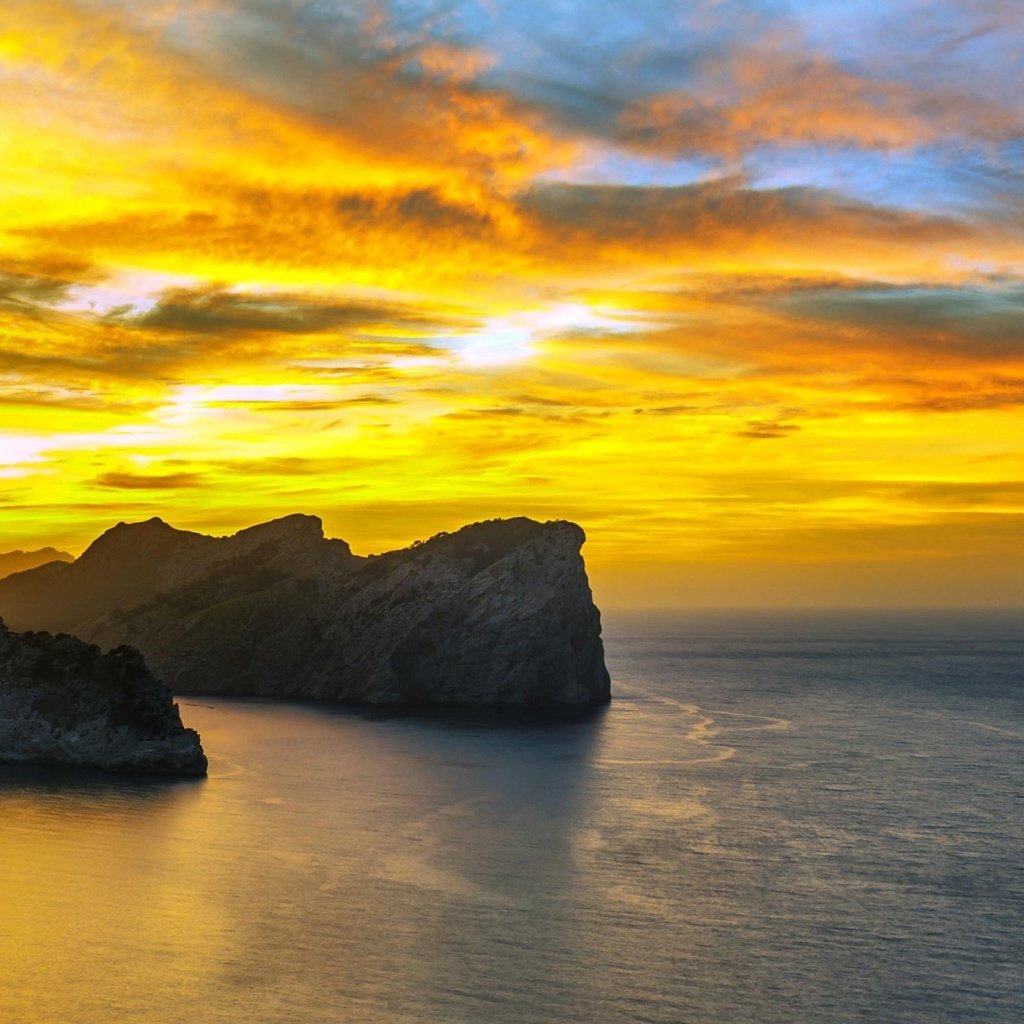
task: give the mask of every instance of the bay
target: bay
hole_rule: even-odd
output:
[[[786,1024],[793,1022],[1015,1022],[1024,1017],[1024,649],[1019,616],[1009,613],[676,613],[608,614],[605,637],[615,696],[611,708],[579,721],[448,715],[415,718],[316,706],[180,697],[184,719],[200,730],[212,767],[205,782],[172,783],[0,767],[0,1018],[7,1024],[419,1022]]]

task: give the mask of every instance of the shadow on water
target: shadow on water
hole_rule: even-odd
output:
[[[296,707],[332,715],[368,721],[410,721],[436,724],[443,727],[497,729],[540,729],[566,725],[582,725],[601,722],[610,705],[578,707],[524,707],[520,706],[482,707],[470,705],[404,704],[376,705],[294,698],[217,696],[213,697],[183,694],[176,697],[182,708],[215,708],[219,706]]]
[[[58,765],[0,764],[0,801],[7,797],[29,795],[51,795],[66,798],[80,797],[90,799],[115,798],[123,802],[134,801],[140,802],[164,800],[197,790],[208,781],[202,778],[166,777],[143,774],[113,773],[97,769]]]
[[[243,873],[235,853],[218,883],[230,892],[231,932],[256,963],[256,975],[313,980],[298,953],[313,933],[330,972],[316,972],[315,986],[327,1007],[377,1008],[367,1019],[498,1019],[513,1013],[524,987],[549,1007],[565,996],[550,972],[553,961],[577,954],[585,962],[587,937],[577,927],[580,902],[587,899],[580,872],[581,844],[609,782],[600,757],[616,706],[568,716],[533,710],[368,708],[317,703],[198,698],[181,700],[182,714],[201,731],[214,767],[223,758],[238,769],[229,781],[212,778],[204,796],[225,803],[216,816],[219,840],[233,827],[244,837],[259,835],[263,859]],[[286,904],[295,910],[285,917],[275,911]]]
[[[582,709],[534,708],[509,707],[488,708],[453,706],[441,707],[408,706],[396,705],[383,707],[351,706],[339,705],[328,709],[335,714],[353,716],[368,722],[393,723],[409,723],[422,727],[445,731],[507,732],[513,734],[527,734],[553,731],[564,735],[582,738],[597,732],[608,710],[607,706]]]
[[[385,922],[385,931],[405,936],[403,998],[422,1003],[420,1009],[452,999],[452,1013],[460,1001],[484,1019],[521,1002],[524,989],[550,1010],[565,994],[551,979],[551,964],[576,953],[585,958],[586,941],[575,928],[580,897],[579,840],[603,791],[604,773],[596,766],[610,715],[608,707],[572,715],[523,710],[435,709],[333,710],[331,714],[357,718],[413,768],[407,778],[432,794],[398,829],[400,838],[383,860],[382,891],[391,891],[404,909],[399,921]],[[383,934],[377,938],[387,946],[392,940]]]

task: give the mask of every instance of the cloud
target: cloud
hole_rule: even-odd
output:
[[[744,428],[736,433],[738,437],[757,440],[782,438],[800,429],[799,425],[777,421],[749,420]]]
[[[129,321],[139,328],[200,334],[313,334],[344,328],[348,330],[388,328],[450,329],[455,321],[442,319],[411,307],[392,304],[340,300],[329,297],[262,291],[236,292],[213,285],[202,288],[181,288],[166,291],[151,309]]]
[[[841,258],[853,246],[862,245],[901,250],[924,244],[956,245],[973,241],[979,233],[968,221],[891,209],[851,200],[830,191],[808,187],[752,189],[742,177],[727,178],[676,187],[552,184],[535,187],[524,201],[524,208],[542,225],[547,238],[561,237],[571,244],[582,238],[609,248],[632,248],[638,257],[651,245],[684,251],[748,252],[770,244],[771,250],[757,254],[770,263],[774,250],[787,255],[799,247],[824,260],[820,248],[827,241]]]
[[[66,297],[70,284],[66,281],[0,272],[0,309],[25,315],[36,315],[41,310],[52,306]]]
[[[904,81],[880,79],[843,67],[820,54],[780,51],[773,46],[755,48],[736,47],[723,56],[706,61],[696,87],[646,95],[627,104],[618,115],[616,141],[644,151],[667,155],[710,155],[734,159],[762,146],[796,147],[805,145],[846,146],[879,150],[905,149],[956,138],[985,145],[1010,140],[1024,134],[1024,119],[1017,110],[952,89],[924,88]]]
[[[887,404],[894,409],[918,413],[951,414],[977,412],[1011,411],[1024,405],[1024,376],[973,373],[969,376],[917,378],[889,380],[888,388],[892,395]],[[885,382],[865,381],[865,385],[878,389]]]
[[[636,415],[674,416],[704,411],[702,407],[698,405],[670,405],[666,406],[658,406],[647,408],[636,408],[632,411]]]
[[[452,34],[448,4],[428,2],[414,5],[383,3],[325,5],[313,2],[280,3],[254,0],[233,8],[227,18],[216,9],[194,12],[192,30],[185,34],[171,30],[156,37],[159,49],[184,54],[197,77],[221,83],[277,114],[385,164],[404,164],[461,174],[519,177],[547,161],[562,145],[547,135],[536,114],[509,94],[486,86],[483,76],[494,60],[483,47]]]
[[[452,234],[496,243],[501,240],[501,227],[492,211],[466,203],[461,203],[445,197],[438,189],[420,188],[400,192],[350,193],[337,196],[336,209],[340,222],[351,227],[365,228],[383,224],[394,225],[403,228],[448,235]]]
[[[892,344],[925,346],[938,350],[958,350],[976,360],[1024,357],[1024,282],[1011,282],[1000,285],[937,286],[832,288],[794,292],[773,300],[775,308],[799,318],[826,324],[835,324],[870,332]]]
[[[754,188],[742,177],[734,176],[679,186],[638,186],[554,183],[538,184],[522,197],[519,206],[530,229],[524,240],[535,263],[558,268],[562,278],[583,286],[584,273],[574,277],[575,268],[585,268],[595,292],[632,279],[638,286],[619,300],[637,302],[635,309],[659,313],[654,290],[668,292],[674,277],[679,294],[691,300],[665,305],[664,314],[708,315],[712,307],[693,300],[716,292],[727,300],[749,289],[816,290],[832,282],[837,292],[873,280],[885,286],[918,283],[930,288],[996,271],[1008,277],[1024,258],[1024,236],[1012,223],[992,224],[987,216],[911,210],[852,199],[837,191],[805,186]],[[722,315],[722,305],[715,303],[714,316]]]
[[[962,510],[977,509],[998,509],[1009,505],[1024,510],[1024,479],[977,481],[933,480],[897,485],[892,489],[910,500],[932,507],[939,506]]]
[[[9,254],[0,258],[0,313],[37,319],[46,316],[67,299],[72,288],[84,282],[97,281],[102,275],[99,269],[78,258],[56,254],[38,254],[34,256],[17,258]]]
[[[717,275],[702,270],[681,276],[678,286],[610,295],[610,300],[648,312],[650,326],[617,346],[611,338],[598,344],[612,360],[660,358],[665,366],[681,373],[684,355],[692,356],[690,371],[729,377],[735,386],[753,390],[770,382],[830,377],[843,390],[863,395],[884,387],[887,392],[912,395],[912,401],[934,400],[948,406],[988,403],[993,407],[1016,401],[1015,384],[1024,360],[1024,337],[1019,326],[1024,318],[1024,284],[1018,279],[978,278],[956,285],[914,281],[902,282],[827,276],[818,277],[728,273]],[[708,361],[702,372],[698,360]]]
[[[873,7],[859,8],[852,16],[836,5],[780,5],[768,3],[680,4],[668,12],[663,3],[640,1],[628,5],[593,1],[564,5],[562,18],[495,17],[496,23],[516,22],[506,40],[516,57],[497,62],[488,79],[536,106],[556,130],[660,156],[687,156],[729,161],[745,158],[760,147],[849,146],[888,152],[948,142],[979,149],[1020,136],[1024,119],[1008,73],[1020,41],[1020,17],[992,4],[950,5],[940,10],[898,0],[886,6],[884,22]]]
[[[48,205],[32,217],[20,205],[18,233],[98,262],[190,270],[206,280],[298,280],[456,294],[470,286],[498,297],[514,277],[530,286],[581,258],[650,263],[652,243],[662,258],[741,248],[783,262],[813,239],[834,241],[846,262],[887,247],[895,264],[908,247],[936,239],[970,259],[983,258],[974,223],[858,203],[817,188],[754,189],[738,177],[679,190],[606,191],[536,183],[536,174],[567,167],[576,151],[569,135],[595,133],[609,144],[674,153],[676,129],[712,154],[735,152],[774,132],[786,144],[827,137],[834,123],[877,127],[894,146],[903,127],[885,127],[902,110],[907,122],[956,103],[940,88],[922,99],[916,85],[885,83],[805,51],[800,39],[771,34],[761,48],[742,48],[733,37],[697,33],[681,57],[673,51],[691,21],[643,3],[625,15],[613,5],[574,9],[574,26],[588,25],[588,47],[537,24],[538,47],[559,50],[564,91],[586,97],[592,125],[570,128],[537,98],[517,94],[507,62],[495,65],[486,40],[464,30],[459,10],[441,4],[384,6],[256,3],[172,6],[159,19],[127,4],[97,10],[46,1],[42,10],[17,2],[12,13],[15,34],[25,38],[23,61],[93,98],[94,116],[63,120],[58,95],[39,97],[47,117],[62,125],[62,159],[36,168],[40,135],[30,118],[11,122],[27,153],[24,173],[73,179],[84,201],[74,205],[45,189]],[[979,109],[961,105],[964,125],[996,124]],[[123,199],[102,201],[111,180],[119,181]],[[80,59],[70,64],[54,56],[72,49]],[[579,246],[560,251],[565,230]]]
[[[348,188],[344,184],[297,188],[284,181],[257,186],[220,174],[184,178],[188,198],[139,212],[129,206],[105,216],[43,222],[23,229],[23,234],[45,244],[87,253],[95,262],[130,263],[159,268],[188,266],[192,277],[209,280],[281,280],[304,286],[420,292],[442,290],[455,302],[464,288],[467,272],[487,283],[523,271],[522,217],[511,199],[482,186],[470,194],[453,192],[449,186],[405,188],[381,185]]]
[[[202,475],[194,473],[177,473],[157,475],[139,474],[128,472],[107,472],[96,478],[95,483],[104,488],[122,490],[143,490],[172,491],[195,488],[203,486]]]
[[[13,538],[60,526],[63,543],[83,541],[127,505],[226,530],[301,506],[324,510],[371,550],[497,513],[585,518],[597,560],[644,551],[664,561],[768,550],[801,560],[800,538],[811,537],[815,560],[842,549],[842,529],[865,529],[864,550],[915,544],[939,558],[947,540],[1005,551],[1001,522],[1019,507],[1017,420],[1024,393],[1020,332],[1023,235],[1018,98],[1007,57],[1019,37],[993,6],[885,4],[904,38],[886,38],[874,5],[572,0],[560,5],[405,2],[14,0],[5,5],[0,107],[10,157],[0,168],[0,394],[4,415],[0,445],[25,457],[0,484],[0,524]]]

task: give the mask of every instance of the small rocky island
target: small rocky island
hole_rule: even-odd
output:
[[[208,764],[196,732],[184,727],[170,692],[149,673],[139,652],[124,646],[105,654],[97,647],[67,635],[54,636],[46,632],[14,633],[0,619],[0,762],[83,766],[122,772],[182,776],[205,776]]]
[[[477,523],[394,552],[368,557],[355,556],[344,541],[325,539],[320,518],[294,514],[223,538],[176,530],[159,519],[116,526],[102,535],[73,563],[55,562],[0,580],[0,612],[14,628],[63,630],[106,648],[131,643],[173,692],[312,699],[388,705],[450,705],[585,708],[608,703],[610,691],[598,615],[580,552],[586,536],[580,526],[562,521],[543,523],[524,518]]]

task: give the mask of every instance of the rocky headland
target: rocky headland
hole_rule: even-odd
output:
[[[73,564],[53,563],[0,580],[0,612],[14,628],[64,630],[105,648],[128,643],[142,651],[154,672],[177,693],[288,697],[376,704],[583,707],[606,704],[610,696],[599,625],[581,553],[583,529],[569,522],[540,523],[524,518],[477,523],[402,550],[365,558],[353,554],[344,541],[326,539],[319,518],[294,514],[223,538],[176,530],[159,519],[119,525],[104,533]]]
[[[43,632],[13,633],[0,619],[0,762],[71,765],[123,772],[181,776],[205,776],[208,764],[196,732],[184,727],[170,692],[149,673],[139,652],[125,646],[107,653],[74,637]]]

